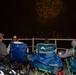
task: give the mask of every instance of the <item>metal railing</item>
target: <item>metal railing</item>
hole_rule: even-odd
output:
[[[57,45],[57,49],[62,49],[66,50],[66,49],[71,47],[71,41],[75,39],[60,39],[52,38],[48,38],[49,41],[50,39],[50,43],[53,43]],[[18,40],[25,42],[23,43],[27,43],[28,47],[31,48],[31,51],[34,52],[36,44],[39,43],[43,43],[45,40],[45,38],[23,38],[25,39],[22,38]],[[11,39],[5,39],[2,41],[5,41],[5,45],[7,42],[7,45],[10,43]],[[61,44],[62,45],[64,46],[62,48]],[[64,47],[66,45],[68,46]],[[9,42],[8,43],[8,41],[9,41]],[[68,42],[69,42],[69,43],[68,44]],[[65,44],[65,43],[66,43],[66,44]],[[64,45],[63,45],[63,44],[64,44]]]

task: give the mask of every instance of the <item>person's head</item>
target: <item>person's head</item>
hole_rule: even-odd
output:
[[[2,33],[0,33],[0,41],[4,40],[3,39],[4,34]]]
[[[50,42],[47,38],[46,38],[44,43],[47,44]]]
[[[18,41],[18,36],[17,35],[13,35],[12,40],[13,42]]]

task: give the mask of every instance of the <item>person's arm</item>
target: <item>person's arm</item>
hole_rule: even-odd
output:
[[[59,54],[59,57],[64,58],[71,56],[72,56],[73,52],[73,48],[67,50],[66,51],[64,54]]]
[[[9,55],[10,51],[10,43],[7,48],[7,52]]]
[[[27,53],[29,53],[29,48],[27,46]]]

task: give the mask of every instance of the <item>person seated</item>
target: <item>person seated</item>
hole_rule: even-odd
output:
[[[75,49],[73,49],[76,45],[76,40],[72,40],[71,44],[72,48],[66,50],[66,52],[64,53],[65,54],[59,53],[59,57],[64,58],[70,57],[70,56],[74,55],[74,51],[73,50]]]
[[[2,33],[0,33],[0,56],[6,56],[7,55],[7,51],[6,46],[3,42],[3,38],[4,34]]]
[[[63,61],[62,63],[61,59],[56,52],[56,48],[57,48],[55,44],[50,43],[49,39],[45,39],[44,43],[38,43],[36,46],[36,52],[32,57],[32,61],[36,71],[37,68],[41,69],[40,68],[44,70],[50,71],[51,73],[52,74],[56,74],[57,75],[63,66]],[[46,61],[48,62],[45,62]],[[39,65],[41,66],[38,66]]]
[[[7,50],[8,55],[10,52],[10,45],[12,42],[18,44],[23,44],[23,42],[19,41],[19,37],[17,35],[13,35],[11,43],[8,45]],[[27,54],[29,52],[29,48],[27,46]]]
[[[4,64],[3,65],[7,64],[6,60],[8,57],[7,49],[5,43],[3,43],[3,39],[4,35],[3,33],[0,33],[0,63]]]
[[[9,49],[11,49],[11,45],[12,43],[17,44],[24,44],[24,42],[19,41],[19,37],[17,35],[13,35],[11,43],[9,44],[7,50],[8,54],[12,55],[11,54],[11,50]],[[26,63],[25,61],[21,67],[23,66],[27,66],[27,60]],[[23,71],[23,67],[22,70],[19,72],[24,73]],[[28,47],[27,46],[26,53],[28,51]],[[13,63],[12,60],[11,63]],[[19,71],[18,69],[17,71]],[[16,64],[16,66],[17,66],[17,65]]]
[[[66,63],[68,67],[68,72],[70,73],[73,72],[71,73],[76,73],[76,65],[75,67],[76,63],[76,39],[71,42],[72,48],[66,50],[66,52],[64,54],[60,53],[59,54],[60,57],[62,58],[66,58]],[[68,61],[68,57],[70,57],[69,59]],[[71,60],[70,61],[70,59],[71,59]],[[69,65],[70,66],[68,66],[68,65]],[[70,71],[71,71],[72,72],[70,72]]]
[[[18,40],[18,36],[17,35],[13,35],[11,43],[12,42],[17,42]],[[10,51],[10,43],[7,48],[7,52],[9,55]]]

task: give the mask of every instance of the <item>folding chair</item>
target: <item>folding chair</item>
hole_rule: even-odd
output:
[[[12,68],[14,68],[14,70],[21,70],[22,68],[23,63],[25,63],[27,59],[26,56],[27,44],[21,43],[17,44],[19,43],[11,43],[10,46],[10,50],[12,63]],[[14,62],[14,63],[13,64],[13,62]]]
[[[73,54],[70,66],[70,69],[72,73],[72,75],[76,74],[76,46],[74,46],[73,49]]]
[[[72,54],[74,55],[70,56],[71,60],[72,61],[68,61],[68,58],[66,58],[66,63],[68,71],[67,70],[67,75],[72,75],[76,74],[76,46],[74,46],[72,50],[74,52]]]
[[[43,72],[42,75],[46,75],[45,74],[49,75],[50,73],[53,74],[57,71],[59,71],[55,74],[57,75],[60,70],[60,69],[63,65],[63,64],[60,58],[57,54],[57,52],[56,54],[57,48],[55,44],[50,44],[38,43],[36,46],[36,53],[32,56],[32,60],[33,64],[36,69],[36,70],[35,74],[38,75],[38,70],[42,71]],[[55,72],[56,67],[57,69]]]

